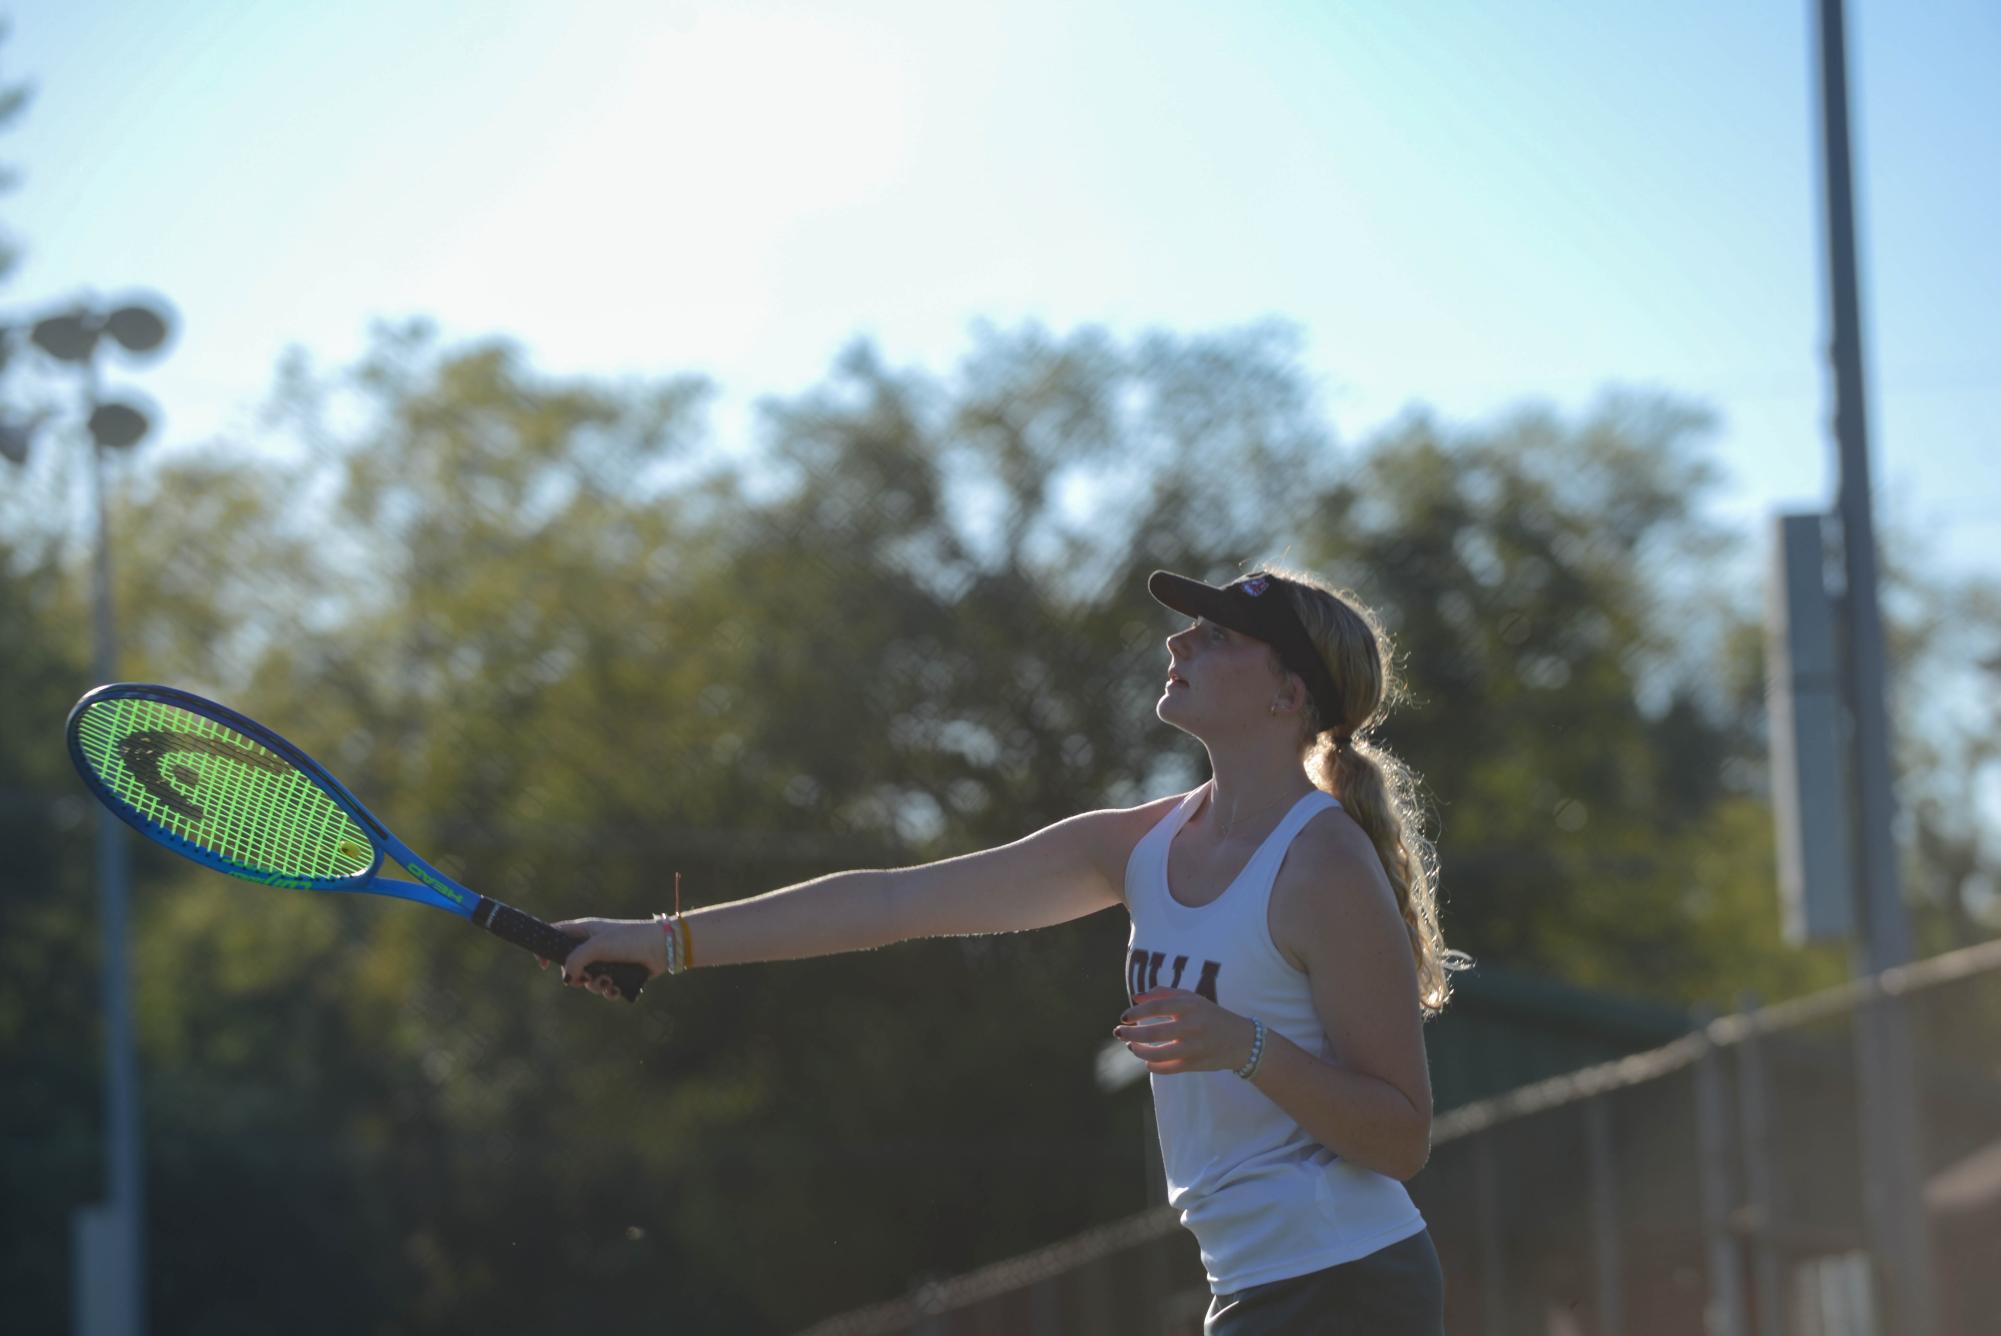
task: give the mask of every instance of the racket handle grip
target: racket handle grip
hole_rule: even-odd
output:
[[[472,917],[474,923],[506,941],[523,948],[542,958],[562,963],[582,939],[563,932],[536,917],[482,896]],[[625,1000],[634,1003],[651,973],[645,965],[631,962],[600,962],[586,967],[584,973],[587,978],[609,977]]]

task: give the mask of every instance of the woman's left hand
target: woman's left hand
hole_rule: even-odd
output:
[[[1209,1070],[1236,1071],[1248,1062],[1256,1031],[1250,1018],[1224,1009],[1200,994],[1188,990],[1157,988],[1138,994],[1113,1032],[1155,1074],[1173,1074]]]

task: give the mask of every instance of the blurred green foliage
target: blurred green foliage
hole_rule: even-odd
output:
[[[843,868],[901,866],[1007,841],[1076,811],[1155,796],[1203,777],[1201,750],[1151,714],[1172,618],[1142,593],[1154,566],[1220,577],[1278,556],[1327,573],[1381,610],[1417,703],[1382,732],[1431,785],[1450,943],[1486,960],[1635,996],[1725,1003],[1744,987],[1778,998],[1843,976],[1844,960],[1779,943],[1754,614],[1714,590],[1732,539],[1704,513],[1703,414],[1661,398],[1613,394],[1577,426],[1537,410],[1455,437],[1418,412],[1360,449],[1331,441],[1280,324],[1190,339],[986,330],[950,382],[885,367],[866,341],[847,348],[824,386],[761,407],[758,449],[735,461],[702,458],[712,387],[695,376],[625,385],[539,377],[504,340],[447,350],[417,321],[382,329],[358,366],[322,374],[296,354],[281,368],[258,447],[176,452],[132,473],[114,506],[125,677],[170,681],[225,698],[316,753],[408,839],[477,888],[546,916],[641,915],[666,906],[678,870],[690,905],[741,897]],[[1014,937],[919,942],[860,956],[701,972],[659,984],[632,1010],[560,991],[523,956],[405,904],[258,890],[143,850],[134,935],[152,1196],[154,1310],[161,1329],[425,1332],[683,1310],[697,1329],[779,1331],[1145,1205],[1136,1089],[1102,1094],[1092,1064],[1121,994],[1122,916]],[[0,994],[8,1071],[9,1281],[43,1313],[62,1311],[65,1214],[95,1185],[94,901],[79,791],[60,751],[59,724],[83,677],[84,570],[25,537],[0,593],[9,641],[5,751],[14,834]]]
[[[297,353],[282,364],[258,439],[116,461],[114,519],[123,673],[214,693],[307,746],[415,845],[475,887],[550,918],[664,909],[678,869],[691,905],[744,896],[842,868],[908,865],[1006,841],[1090,807],[1135,803],[1203,779],[1201,749],[1152,715],[1172,619],[1142,592],[1155,565],[1221,579],[1274,559],[1320,570],[1383,611],[1416,702],[1382,731],[1432,786],[1448,940],[1486,962],[1669,1003],[1784,997],[1846,975],[1840,954],[1780,944],[1765,767],[1760,589],[1730,586],[1740,540],[1710,517],[1709,413],[1663,396],[1611,392],[1578,423],[1535,407],[1469,431],[1415,412],[1359,447],[1337,442],[1283,323],[1199,336],[979,328],[950,375],[887,366],[867,341],[845,348],[820,387],[762,404],[749,450],[715,450],[711,386],[694,375],[625,382],[540,377],[508,341],[445,349],[418,319],[378,331],[362,363],[326,375]],[[658,981],[636,1009],[564,993],[520,955],[412,905],[267,891],[205,873],[140,847],[132,939],[146,1115],[152,1328],[166,1332],[462,1332],[611,1319],[710,1332],[777,1332],[1143,1207],[1142,1088],[1100,1092],[1094,1059],[1123,996],[1124,918]],[[0,494],[0,1067],[0,1269],[9,1331],[67,1330],[71,1210],[102,1195],[96,915],[88,803],[63,754],[59,722],[88,683],[88,535],[77,527],[75,441],[47,440]],[[1990,935],[1995,862],[1976,804],[2001,748],[1994,708],[1938,722],[1954,674],[2001,651],[2001,596],[1986,582],[1936,582],[1907,531],[1884,542],[1911,891],[1929,951]],[[27,105],[19,87],[0,89],[0,127]],[[55,400],[0,381],[0,401]]]
[[[1006,842],[1079,810],[1139,802],[1200,781],[1201,749],[1152,715],[1173,618],[1143,594],[1155,566],[1220,579],[1275,559],[1319,570],[1381,611],[1416,703],[1380,733],[1430,784],[1448,943],[1487,961],[1637,997],[1727,1006],[1745,988],[1779,999],[1846,976],[1845,958],[1780,943],[1766,783],[1759,597],[1724,574],[1742,539],[1709,517],[1708,414],[1664,396],[1611,392],[1579,423],[1534,408],[1461,432],[1416,411],[1360,447],[1336,442],[1282,322],[1196,337],[975,328],[973,348],[949,377],[888,366],[860,339],[803,395],[761,402],[754,449],[718,456],[706,415],[716,391],[698,375],[620,382],[541,376],[502,339],[448,350],[421,319],[379,329],[362,361],[330,374],[288,355],[255,439],[116,461],[114,515],[123,676],[187,685],[264,719],[319,757],[415,846],[476,888],[549,918],[666,908],[678,870],[690,905],[740,898],[844,868],[904,866]],[[615,1318],[703,1331],[781,1331],[1143,1207],[1142,1086],[1102,1093],[1093,1062],[1123,998],[1124,916],[1105,914],[1032,935],[923,942],[858,956],[709,971],[657,982],[635,1009],[560,991],[521,954],[411,905],[264,890],[204,872],[141,847],[132,942],[145,1103],[153,1330],[439,1333]],[[0,1270],[11,1331],[67,1329],[70,1211],[101,1193],[94,817],[61,747],[62,716],[89,683],[87,550],[73,501],[80,450],[54,439],[0,491],[0,1064]],[[1899,697],[1915,797],[1910,882],[1930,950],[1990,934],[1968,891],[1993,870],[1964,814],[2001,728],[1927,730],[1921,691]],[[1893,558],[1892,651],[1913,670],[2001,625],[1991,587],[1936,588]],[[26,96],[0,90],[0,124]]]

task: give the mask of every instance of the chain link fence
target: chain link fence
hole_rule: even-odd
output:
[[[1450,1111],[1435,1119],[1431,1162],[1408,1186],[1430,1228],[1447,1274],[1447,1331],[1454,1336],[1891,1336],[1877,1317],[1884,1283],[1868,1242],[1858,1112],[1857,1018],[1877,1007],[1903,1026],[1915,1051],[1935,1286],[1945,1336],[1986,1334],[2001,1308],[2001,942],[1990,942],[1788,1002],[1722,1015],[1663,1047],[1543,1081]],[[801,1336],[1197,1335],[1209,1298],[1195,1242],[1164,1206],[959,1277],[922,1283],[904,1297],[822,1321]]]
[[[288,370],[275,391],[269,442],[113,471],[121,675],[188,687],[265,721],[306,749],[451,876],[545,919],[668,909],[677,872],[695,909],[848,868],[902,867],[1002,844],[1076,812],[1146,801],[1200,783],[1202,750],[1155,717],[1170,616],[1142,593],[1156,566],[1221,581],[1270,559],[1348,579],[1395,632],[1416,697],[1382,733],[1449,813],[1448,940],[1494,965],[1646,998],[1796,996],[1842,974],[1746,925],[1772,924],[1756,627],[1716,597],[1734,586],[1699,506],[1698,417],[1664,399],[1613,397],[1574,426],[1541,412],[1464,431],[1416,417],[1357,450],[1336,451],[1283,330],[1115,345],[1103,335],[993,337],[948,380],[892,369],[861,345],[825,384],[765,413],[767,448],[739,467],[703,459],[699,384],[548,381],[502,344],[443,350],[406,328],[343,374]],[[1091,1078],[1089,1055],[1124,998],[1125,917],[677,978],[629,1009],[562,994],[520,953],[387,901],[266,893],[135,847],[131,974],[142,1070],[150,1311],[158,1330],[418,1333],[525,1329],[595,1312],[713,1332],[785,1332],[898,1290],[916,1257],[947,1273],[1109,1220],[1116,1225],[842,1320],[858,1330],[1195,1331],[1208,1300],[1195,1243],[1169,1211],[1147,1212],[1139,1129]],[[1650,1069],[1592,1067],[1619,1087],[1530,1086],[1544,1104],[1458,1103],[1669,1034],[1641,1015],[1589,1057],[1518,1015],[1461,1065],[1435,1047],[1436,1155],[1411,1186],[1448,1262],[1454,1330],[1689,1331],[1711,1295],[1712,1241],[1743,1225],[1742,1196],[1713,1218],[1702,1192],[1695,1056],[1670,1046]],[[0,593],[8,644],[0,823],[13,855],[0,881],[0,1053],[10,1072],[0,1123],[0,1272],[24,1331],[67,1325],[73,1211],[102,1198],[93,818],[56,730],[87,684],[88,568],[54,475],[0,498],[12,570]],[[1824,1180],[1777,1174],[1786,1264],[1742,1250],[1733,1293],[1833,1322],[1864,1305],[1849,1042],[1834,1015],[1758,1038],[1772,1136],[1815,1152]],[[1976,885],[1978,841],[1914,801],[1926,886]],[[1927,1049],[1928,1082],[2001,1030],[1985,993],[1976,1027]],[[1737,1110],[1741,1037],[1716,1049],[1720,1108]],[[1994,929],[1963,899],[1955,941]],[[1956,1277],[1992,1272],[1942,1246]],[[1953,772],[1918,750],[1913,777]]]

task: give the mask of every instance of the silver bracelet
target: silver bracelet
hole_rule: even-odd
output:
[[[1237,1069],[1235,1073],[1238,1077],[1248,1080],[1252,1078],[1259,1065],[1264,1045],[1266,1028],[1264,1022],[1256,1017],[1252,1017],[1255,1033],[1253,1048],[1249,1059],[1244,1067]]]
[[[680,959],[678,932],[672,916],[662,913],[656,913],[654,920],[661,928],[665,941],[665,948],[667,972],[672,976],[683,971]]]

